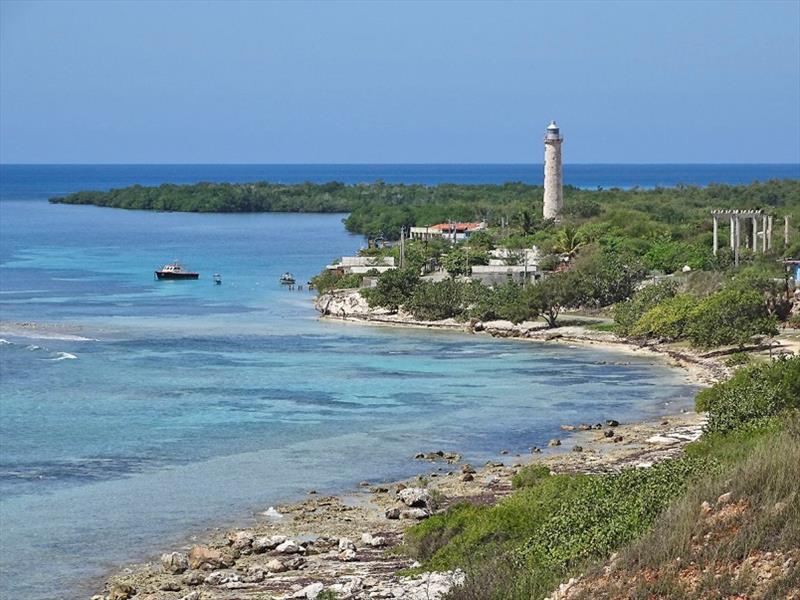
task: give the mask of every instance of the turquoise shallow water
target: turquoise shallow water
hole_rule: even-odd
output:
[[[45,176],[38,185],[38,199],[16,200],[6,193],[0,204],[0,380],[0,598],[86,598],[86,581],[112,567],[149,556],[215,524],[245,521],[273,504],[301,496],[306,490],[339,491],[354,488],[362,479],[385,480],[413,474],[423,467],[410,458],[418,450],[455,449],[477,462],[496,457],[502,448],[521,453],[557,434],[561,422],[633,419],[690,405],[693,390],[679,373],[650,361],[586,349],[493,340],[463,334],[366,328],[316,320],[310,293],[284,290],[276,282],[286,269],[305,281],[332,257],[357,250],[362,240],[344,232],[340,215],[201,215],[129,212],[95,208],[50,205],[40,199],[52,191]],[[197,282],[155,282],[152,269],[176,256],[203,274]],[[212,286],[209,275],[221,272],[224,285]]]

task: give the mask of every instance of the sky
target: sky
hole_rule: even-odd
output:
[[[541,163],[542,136],[549,119],[557,119],[563,134],[566,163],[800,163],[800,1],[745,2],[361,2],[47,2],[2,0],[0,7],[0,163]]]

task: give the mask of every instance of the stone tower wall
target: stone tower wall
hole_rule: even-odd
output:
[[[561,140],[545,140],[544,186],[544,204],[543,215],[545,219],[553,219],[557,221],[561,219],[563,211],[562,163],[561,150]]]

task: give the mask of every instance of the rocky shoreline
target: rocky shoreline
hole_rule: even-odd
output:
[[[418,453],[408,460],[426,461],[430,468],[424,476],[388,484],[362,483],[360,492],[335,496],[319,496],[311,489],[306,500],[277,506],[264,521],[246,529],[215,532],[204,544],[188,545],[162,555],[160,560],[127,568],[108,578],[104,593],[92,596],[92,600],[207,600],[316,598],[325,591],[343,599],[404,598],[424,600],[440,598],[465,577],[461,572],[398,575],[417,564],[395,550],[402,542],[403,532],[413,524],[457,502],[492,504],[512,492],[511,479],[522,467],[533,462],[547,466],[555,473],[610,473],[629,466],[645,467],[680,454],[685,445],[701,436],[704,417],[691,411],[638,423],[620,424],[612,418],[600,424],[563,424],[564,438],[553,439],[547,448],[531,448],[531,454],[509,456],[507,460],[476,467],[463,462],[457,453],[434,450]],[[640,348],[605,332],[568,327],[548,331],[537,324],[429,322],[417,322],[405,315],[391,315],[368,310],[349,293],[317,298],[316,307],[325,317],[368,324],[466,331],[497,337],[564,342],[669,357],[673,365],[685,368],[695,383],[707,384],[727,375],[726,369],[714,359],[654,347]]]
[[[414,459],[428,462],[430,469],[426,476],[387,485],[362,483],[363,491],[348,495],[319,497],[311,490],[306,500],[278,506],[276,516],[249,528],[215,533],[205,544],[184,547],[162,555],[160,561],[132,567],[110,578],[104,593],[91,597],[95,600],[206,600],[315,598],[326,589],[339,597],[363,600],[381,598],[437,599],[464,578],[461,572],[429,573],[411,576],[398,576],[397,572],[417,565],[394,549],[401,543],[404,530],[418,521],[457,502],[492,504],[512,492],[511,479],[526,463],[544,464],[557,473],[590,473],[613,472],[629,466],[645,467],[680,454],[684,445],[699,438],[705,418],[692,412],[663,417],[643,423],[619,424],[610,419],[604,424],[564,424],[565,438],[551,440],[551,448],[533,448],[531,454],[510,456],[506,462],[490,462],[480,468],[461,462],[458,454],[438,451],[417,454]]]

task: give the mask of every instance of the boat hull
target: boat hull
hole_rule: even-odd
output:
[[[175,273],[177,272],[171,272],[155,271],[155,274],[158,280],[197,280],[199,277],[199,273],[183,272]]]

